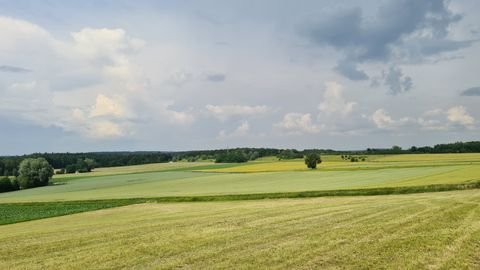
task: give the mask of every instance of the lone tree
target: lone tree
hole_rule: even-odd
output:
[[[22,161],[19,166],[19,175],[18,179],[19,187],[23,189],[41,186],[46,186],[51,178],[54,172],[52,167],[45,158],[27,158]]]
[[[305,164],[306,164],[308,168],[312,169],[316,169],[317,165],[318,164],[322,162],[320,155],[315,153],[310,153],[305,156]]]

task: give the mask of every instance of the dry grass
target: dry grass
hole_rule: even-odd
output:
[[[325,269],[480,269],[480,190],[391,196],[303,199],[227,202],[154,204],[144,204],[9,225],[0,226],[0,269],[117,269],[121,268],[154,269]]]

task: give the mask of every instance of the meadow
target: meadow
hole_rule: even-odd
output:
[[[184,268],[202,269],[311,268],[334,269],[341,268],[364,269],[380,268],[478,269],[480,265],[480,154],[419,154],[415,155],[371,155],[363,162],[344,161],[338,156],[323,156],[323,161],[316,170],[307,170],[303,160],[279,161],[271,157],[241,164],[217,164],[210,162],[180,162],[95,169],[90,173],[54,176],[52,185],[0,194],[0,269],[85,269],[92,265],[98,268],[147,268],[161,269]]]

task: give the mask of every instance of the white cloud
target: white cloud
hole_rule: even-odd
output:
[[[373,113],[371,118],[377,127],[377,128],[384,129],[388,129],[393,128],[396,123],[388,113],[383,109],[378,109]]]
[[[30,91],[35,89],[38,85],[36,81],[32,81],[30,82],[18,83],[14,83],[10,85],[10,89],[13,91]]]
[[[73,49],[77,52],[90,60],[97,62],[100,60],[106,61],[119,62],[129,61],[124,57],[126,53],[137,51],[143,47],[145,43],[143,40],[129,37],[123,29],[110,29],[104,28],[100,29],[84,28],[78,32],[71,33],[74,43]]]
[[[242,137],[247,136],[250,130],[250,126],[249,122],[245,120],[246,121],[242,121],[238,127],[233,131],[231,133],[227,133],[225,130],[221,130],[219,133],[218,138],[237,137]]]
[[[188,112],[178,111],[172,110],[167,107],[160,109],[160,114],[166,117],[170,123],[178,125],[188,125],[192,123],[195,119],[193,115],[192,114]]]
[[[233,135],[238,136],[243,136],[247,135],[250,129],[250,126],[248,121],[243,121],[235,130],[233,133]]]
[[[345,116],[352,112],[353,109],[357,102],[347,102],[343,97],[343,86],[336,82],[325,82],[326,90],[324,94],[323,99],[318,108],[321,113],[332,114],[338,113],[343,116]]]
[[[474,126],[473,125],[475,121],[474,118],[470,115],[468,113],[465,108],[466,107],[460,106],[450,108],[447,112],[447,118],[451,123],[458,124],[468,127]]]
[[[112,116],[119,117],[125,116],[126,112],[126,109],[123,103],[122,98],[117,96],[116,99],[108,97],[102,94],[98,94],[96,100],[96,102],[90,113],[90,117],[108,116]]]
[[[224,121],[232,117],[244,116],[264,114],[268,111],[268,106],[256,106],[234,105],[213,105],[207,104],[206,108],[209,114],[213,115],[213,116],[221,121]]]
[[[121,121],[117,122],[114,120],[95,117],[90,117],[84,110],[75,107],[71,112],[60,117],[56,121],[50,124],[64,129],[65,131],[79,134],[87,138],[96,139],[116,138],[128,135],[127,126],[129,124]]]
[[[419,128],[425,130],[442,131],[446,131],[458,128],[458,125],[466,127],[470,129],[474,127],[475,119],[467,113],[466,109],[462,106],[455,106],[447,110],[435,109],[427,111],[420,116],[416,118],[402,117],[404,118],[396,119],[392,118],[384,109],[378,109],[372,114],[371,119],[375,124],[377,128],[394,130],[401,127],[404,128],[408,125],[412,129]]]
[[[41,47],[47,44],[52,42],[52,38],[48,32],[42,28],[36,25],[29,22],[8,17],[0,16],[0,32],[2,38],[0,44],[0,55],[7,54],[12,48],[21,49],[32,46],[28,43],[33,40],[38,41],[34,44]]]
[[[29,55],[29,65],[25,66],[35,70],[28,75],[37,78],[24,81],[13,81],[5,91],[0,91],[0,114],[12,115],[45,127],[52,126],[60,127],[66,131],[76,133],[89,138],[107,138],[128,136],[134,133],[137,120],[147,121],[151,119],[160,120],[159,123],[167,123],[177,125],[188,125],[194,121],[193,115],[189,112],[173,110],[156,98],[155,90],[149,89],[148,80],[132,59],[144,45],[144,41],[128,36],[124,29],[86,28],[71,33],[71,40],[57,39],[44,29],[32,23],[0,16],[0,34],[2,41],[0,45],[0,57],[11,55]]]
[[[90,128],[88,131],[90,137],[97,138],[117,137],[121,137],[125,135],[124,132],[120,126],[120,125],[110,121],[98,121],[100,122],[95,122]]]
[[[321,131],[321,127],[314,124],[312,120],[311,114],[307,113],[306,114],[298,113],[287,113],[281,122],[275,125],[275,127],[279,128],[284,131],[288,133],[296,134],[309,133],[317,133]]]
[[[417,120],[418,125],[420,125],[421,129],[428,130],[440,131],[444,131],[449,129],[449,126],[445,118],[445,111],[441,109],[433,109],[428,111],[427,111],[420,116]]]

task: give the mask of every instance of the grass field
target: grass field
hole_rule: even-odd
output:
[[[86,178],[86,177],[116,175],[127,174],[140,173],[151,172],[174,171],[181,170],[206,169],[211,168],[213,164],[212,162],[177,162],[173,163],[158,163],[139,165],[112,167],[98,168],[91,172],[79,174],[71,174],[55,175],[53,179],[58,180],[67,181],[71,179]],[[231,164],[225,165],[216,165],[215,168],[220,168],[225,167],[236,166]]]
[[[407,155],[391,156],[375,156],[370,158],[374,161],[353,163],[339,160],[339,156],[331,156],[314,171],[305,169],[304,161],[258,161],[243,165],[200,163],[180,163],[154,164],[130,167],[108,168],[97,173],[73,175],[66,178],[58,177],[54,179],[55,184],[45,187],[0,194],[0,203],[22,202],[84,200],[174,196],[191,196],[288,192],[369,188],[466,183],[480,180],[480,154],[447,154],[440,158],[436,155],[409,155],[420,161],[413,162],[405,158]],[[382,162],[382,158],[389,161]]]
[[[143,269],[171,269],[175,268],[194,269],[289,269],[293,268],[312,269],[476,269],[480,268],[480,190],[388,196],[269,200],[255,201],[153,204],[141,204],[15,224],[0,226],[0,269],[84,269],[92,267],[106,269],[132,268]]]
[[[282,172],[242,174],[222,173],[208,173],[181,171],[131,174],[83,178],[45,187],[0,194],[0,202],[56,201],[61,200],[83,200],[144,197],[238,194],[319,190],[329,190],[359,188],[387,187],[459,183],[480,180],[480,166],[472,165],[458,166],[432,167],[351,171]]]
[[[0,269],[84,269],[88,268],[113,269],[123,268],[186,269],[290,269],[480,269],[480,154],[446,154],[442,155],[384,155],[368,156],[367,161],[354,163],[342,160],[339,156],[324,156],[318,170],[307,170],[302,160],[278,161],[270,156],[244,164],[215,164],[210,162],[154,164],[97,169],[92,173],[56,176],[50,186],[0,194]]]
[[[327,171],[364,170],[393,169],[421,167],[447,167],[457,165],[480,165],[480,154],[417,154],[413,155],[375,155],[365,156],[368,160],[364,162],[353,162],[342,160],[339,155],[333,156],[322,156],[323,162],[318,165],[318,170]],[[211,172],[240,173],[275,172],[294,171],[308,171],[302,159],[279,161],[265,159],[265,161],[252,162],[244,165],[233,166],[229,166],[222,168],[213,166],[209,168],[193,168],[194,171]]]

